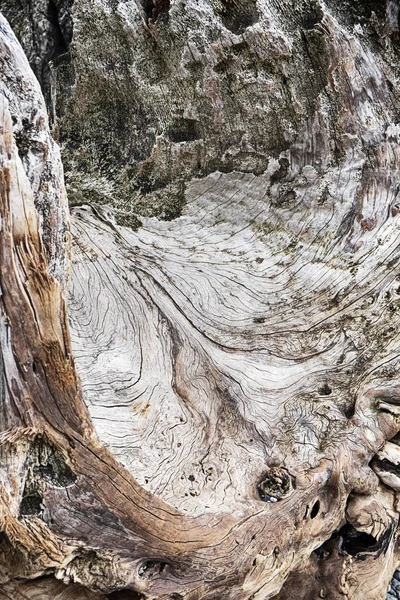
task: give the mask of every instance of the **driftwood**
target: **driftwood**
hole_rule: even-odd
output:
[[[103,598],[190,600],[383,599],[399,557],[398,542],[400,463],[399,311],[400,307],[399,192],[400,129],[395,120],[396,98],[390,83],[393,71],[356,28],[344,27],[327,6],[317,4],[301,22],[301,38],[312,59],[317,39],[324,38],[324,79],[309,111],[307,95],[289,100],[298,116],[289,124],[286,149],[264,145],[265,167],[247,169],[251,132],[240,164],[211,163],[196,175],[193,158],[200,149],[195,123],[170,133],[172,175],[166,186],[145,191],[143,182],[163,166],[166,139],[160,134],[147,161],[130,168],[143,187],[132,187],[132,214],[109,193],[113,183],[125,187],[111,169],[97,179],[85,146],[64,149],[73,204],[69,224],[58,149],[51,138],[43,97],[25,56],[5,19],[0,20],[0,57],[3,67],[0,108],[0,323],[1,341],[0,598],[95,600]],[[224,46],[274,41],[277,56],[295,56],[295,37],[273,23],[281,4],[259,2],[243,16],[221,3],[199,3],[206,16],[213,9],[225,28]],[[177,27],[173,11],[181,2],[137,6],[142,34],[161,46],[167,27]],[[228,127],[222,95],[208,70],[206,88],[212,96],[215,126]],[[388,3],[381,32],[388,45],[396,30],[394,2]],[[169,197],[185,189],[179,214],[170,215]],[[139,213],[140,194],[151,195],[155,205]],[[80,152],[88,175],[78,190]],[[269,98],[275,87],[259,79],[255,83]],[[78,76],[74,93],[78,108],[84,82]],[[287,113],[276,113],[276,123],[283,128]],[[66,131],[55,115],[54,133]],[[190,1],[186,10],[201,10]],[[87,7],[82,0],[75,15]]]

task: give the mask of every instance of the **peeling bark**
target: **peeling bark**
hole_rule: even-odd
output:
[[[393,90],[398,26],[392,1],[380,15],[361,2],[357,13],[342,13],[336,6],[303,1],[294,8],[272,2],[172,2],[96,4],[82,0],[59,6],[72,22],[70,65],[75,78],[62,113],[55,109],[54,131],[62,142],[74,207],[71,211],[72,256],[70,282],[66,287],[69,241],[63,177],[58,151],[50,136],[44,100],[19,44],[3,18],[0,29],[1,90],[0,111],[0,325],[1,339],[0,598],[9,598],[215,600],[275,600],[320,598],[362,600],[382,600],[399,559],[398,536],[400,473],[399,303],[398,186],[400,157],[397,98]],[[234,54],[241,56],[231,75],[239,76],[244,46],[255,71],[250,81],[224,88]],[[170,66],[162,86],[158,81],[150,112],[146,81],[161,64]],[[93,48],[105,26],[125,52],[119,64],[105,42]],[[198,97],[191,99],[193,74],[184,73],[192,59],[205,69]],[[89,95],[109,89],[111,72],[114,94],[99,111],[99,97]],[[169,107],[179,92],[187,103],[184,113]],[[179,71],[186,86],[173,90],[171,82]],[[118,98],[126,121],[116,129]],[[134,145],[149,125],[143,149]],[[191,26],[182,18],[183,11],[197,17]],[[387,44],[385,57],[374,32]],[[158,101],[168,89],[168,108]],[[138,80],[131,75],[134,68],[143,68]],[[48,48],[36,50],[47,61]],[[187,32],[205,35],[188,40]],[[281,107],[288,86],[287,109]],[[160,135],[154,123],[165,123]],[[133,31],[140,39],[134,50]]]

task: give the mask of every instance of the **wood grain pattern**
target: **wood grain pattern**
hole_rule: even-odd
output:
[[[397,206],[399,163],[398,130],[385,103],[385,83],[373,54],[326,13],[322,27],[329,42],[332,77],[325,86],[339,97],[339,115],[349,132],[340,161],[334,160],[323,95],[302,134],[279,161],[272,157],[264,174],[214,172],[189,184],[182,216],[170,221],[146,217],[138,231],[118,224],[112,208],[85,204],[72,210],[73,260],[67,310],[60,283],[51,275],[35,201],[35,188],[21,159],[7,98],[0,96],[0,316],[2,371],[0,534],[0,573],[3,597],[34,598],[40,593],[74,599],[119,594],[164,600],[285,600],[296,589],[300,600],[319,597],[373,600],[383,597],[398,559],[397,534],[399,511],[396,485],[399,420],[399,213]],[[65,241],[57,248],[65,261]],[[44,102],[38,91],[36,101],[41,108]]]

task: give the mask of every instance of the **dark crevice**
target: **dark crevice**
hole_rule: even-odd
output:
[[[170,141],[177,143],[187,141],[192,141],[200,139],[202,137],[201,134],[200,125],[198,121],[194,119],[182,118],[174,120],[167,131],[167,135]]]
[[[345,415],[347,419],[351,419],[354,417],[355,411],[355,403],[345,409],[344,412]]]
[[[373,552],[380,547],[376,538],[366,533],[357,530],[349,524],[346,524],[340,531],[341,542],[340,547],[341,552],[352,556],[356,556],[362,553]]]
[[[56,3],[55,0],[49,0],[47,17],[50,25],[48,50],[42,61],[42,71],[39,79],[45,99],[49,114],[50,122],[53,123],[55,119],[53,100],[53,87],[54,89],[52,66],[64,65],[70,65],[71,61],[69,49],[73,34],[73,25],[70,10],[75,0],[66,0]]]
[[[279,181],[283,179],[287,176],[290,164],[288,159],[285,157],[279,159],[279,167],[276,171],[272,173],[271,178],[271,183],[274,183]]]
[[[58,9],[54,1],[55,0],[50,0],[48,6],[48,19],[53,29],[53,47],[51,59],[55,59],[59,56],[68,52],[69,45],[61,29],[59,18]]]
[[[74,484],[77,479],[71,468],[67,465],[64,457],[60,451],[54,446],[45,442],[40,438],[36,438],[32,445],[30,452],[30,456],[35,463],[32,468],[32,472],[42,478],[47,480],[49,484],[54,487],[65,488]]]
[[[126,589],[122,589],[109,594],[105,597],[109,600],[143,600],[144,598],[145,597],[132,590]]]
[[[217,11],[219,13],[222,23],[227,29],[236,34],[242,34],[249,27],[255,24],[259,19],[259,15],[256,0],[221,0],[219,8]]]
[[[326,383],[318,390],[318,393],[321,395],[330,395],[332,392],[332,390],[330,386]]]
[[[369,27],[373,14],[382,22],[385,22],[387,5],[386,0],[343,0],[340,3],[332,4],[330,8],[334,11],[337,11],[344,22],[351,27],[358,23],[362,23],[363,25]],[[371,37],[373,39],[372,34]]]
[[[400,445],[400,432],[395,435],[395,436],[390,439],[390,441],[398,445]]]
[[[37,147],[33,141],[34,133],[34,124],[25,117],[21,119],[21,127],[14,132],[15,140],[18,150],[20,157],[26,156],[30,150]]]
[[[19,510],[19,516],[32,516],[39,515],[42,509],[42,503],[43,499],[41,495],[36,491],[32,491],[34,492],[23,495],[20,505]]]
[[[167,21],[169,16],[170,4],[170,0],[140,0],[143,9],[146,15],[148,22],[153,23],[157,22],[159,20]]]
[[[77,479],[71,468],[67,465],[63,454],[53,445],[49,443],[38,435],[31,444],[25,463],[25,467],[26,477],[19,510],[20,516],[28,516],[39,515],[42,510],[43,495],[48,487],[59,488],[65,488],[69,487],[75,483]]]
[[[313,30],[316,25],[322,21],[324,14],[321,7],[318,4],[309,10],[304,16],[302,21],[302,25],[304,29],[309,30]]]
[[[364,560],[369,555],[373,554],[377,557],[387,549],[390,539],[392,531],[391,525],[378,539],[364,532],[359,531],[347,522],[341,529],[334,532],[331,537],[313,552],[319,560],[327,560],[335,553],[352,556],[357,560]]]
[[[148,579],[163,573],[168,565],[164,562],[147,561],[141,565],[141,566],[138,570],[138,574],[140,578],[144,578]]]
[[[400,475],[400,466],[393,463],[386,459],[381,460],[375,457],[373,461],[373,462],[377,467],[386,472],[388,472],[397,476],[398,478]]]
[[[320,502],[318,499],[314,504],[311,511],[310,518],[313,519],[318,515],[320,508]]]
[[[70,62],[69,52],[69,48],[72,38],[72,21],[70,16],[67,12],[73,4],[73,0],[68,0],[57,3],[53,0],[49,0],[47,8],[47,15],[48,27],[47,36],[47,44],[37,44],[35,51],[37,56],[35,61],[38,66],[34,70],[41,86],[48,110],[51,122],[55,121],[54,120],[52,96],[53,82],[52,65],[57,65],[63,62]],[[44,35],[39,30],[37,35]],[[37,27],[33,21],[32,28]],[[59,15],[63,11],[63,18]]]

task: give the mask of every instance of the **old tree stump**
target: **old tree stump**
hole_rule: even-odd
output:
[[[0,269],[1,400],[0,429],[0,599],[25,599],[290,600],[382,600],[399,559],[398,536],[400,477],[400,191],[399,6],[397,1],[277,0],[0,0]]]

